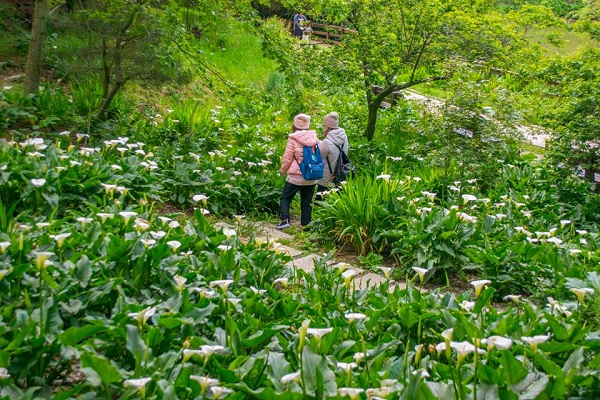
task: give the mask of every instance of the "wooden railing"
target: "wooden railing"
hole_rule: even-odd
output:
[[[353,33],[357,32],[351,29],[339,26],[325,24],[315,23],[311,23],[312,31],[312,39],[322,40],[328,42],[339,43],[343,35],[349,33]]]
[[[310,36],[311,40],[315,40],[324,42],[329,43],[339,43],[343,35],[350,33],[355,33],[356,31],[351,29],[340,26],[311,22],[310,26],[312,29]],[[293,21],[291,21],[290,28],[291,33],[293,33]]]

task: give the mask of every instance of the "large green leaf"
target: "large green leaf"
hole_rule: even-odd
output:
[[[536,352],[534,355],[534,359],[536,363],[540,365],[549,376],[556,377],[563,377],[563,370],[556,364],[552,361],[550,359],[545,353],[541,352]]]
[[[106,357],[85,351],[81,357],[81,363],[83,368],[90,368],[97,373],[103,383],[107,384],[115,382],[121,382],[124,378],[116,367],[112,365],[110,361]]]
[[[496,400],[500,398],[499,396],[498,385],[494,384],[480,384],[477,388],[477,400]]]
[[[453,399],[453,389],[452,385],[444,382],[437,382],[427,381],[426,384],[433,396],[438,399]],[[415,399],[420,398],[417,393],[414,397],[406,397]],[[407,391],[409,390],[407,387]]]
[[[174,385],[170,382],[164,379],[161,379],[158,383],[158,387],[159,387],[162,393],[162,395],[161,399],[164,400],[176,400],[178,399],[176,391]]]
[[[501,375],[505,383],[509,385],[515,384],[523,379],[527,376],[527,371],[523,365],[523,363],[516,359],[512,353],[508,351],[501,351],[500,361],[502,366]]]
[[[92,270],[90,264],[89,258],[85,254],[76,264],[74,271],[75,278],[79,281],[79,285],[83,288],[86,287],[92,275]]]
[[[49,332],[57,335],[61,333],[63,328],[64,324],[59,312],[57,302],[57,295],[49,298],[45,299],[44,304],[44,321],[47,328],[47,332]]]
[[[93,221],[87,228],[85,232],[85,236],[86,240],[85,240],[84,244],[86,244],[90,247],[94,246],[93,245],[98,239],[102,234],[102,225],[97,221]]]
[[[333,396],[337,394],[337,387],[334,373],[330,370],[326,360],[321,356],[312,352],[309,346],[305,346],[302,351],[302,381],[305,386],[305,392],[311,396],[319,394],[329,396]]]
[[[259,330],[252,335],[248,336],[243,339],[243,344],[248,347],[252,349],[260,345],[269,340],[280,330],[277,329],[267,328]]]
[[[10,353],[7,351],[0,351],[0,368],[7,368],[9,365],[10,357]]]
[[[270,379],[272,384],[277,391],[283,391],[284,388],[281,382],[281,378],[285,375],[291,372],[290,367],[290,363],[286,359],[283,353],[277,352],[269,352],[268,357],[268,366],[269,370],[268,375]]]
[[[568,341],[570,334],[569,336],[568,328],[564,326],[563,322],[558,320],[554,317],[548,313],[546,313],[546,317],[551,328],[552,332],[558,341]]]
[[[253,390],[243,383],[233,384],[232,387],[240,392],[248,394],[248,398],[255,398],[263,400],[305,400],[306,398],[305,394],[289,391],[277,392],[270,387]]]
[[[69,346],[75,345],[88,338],[93,336],[97,333],[106,329],[106,327],[101,325],[86,325],[82,327],[70,327],[65,331],[61,333],[59,337],[62,344]]]
[[[440,236],[442,239],[446,239],[454,235],[456,235],[456,232],[452,231],[445,231],[440,234]]]
[[[517,394],[520,400],[533,400],[537,398],[545,389],[548,384],[549,380],[547,375],[540,373],[531,373],[517,383],[509,386],[510,389],[516,394]]]
[[[213,310],[217,307],[215,303],[209,303],[206,307],[202,308],[196,307],[191,310],[185,314],[185,317],[193,318],[193,319],[196,324],[200,324],[204,323],[207,318],[212,314]]]
[[[477,371],[477,375],[480,381],[492,384],[499,383],[499,376],[498,371],[494,368],[484,364],[479,364]]]
[[[494,288],[493,287],[489,287],[483,291],[477,299],[475,306],[473,310],[474,313],[479,314],[483,308],[493,296],[495,292]]]
[[[60,291],[60,287],[53,277],[49,274],[47,269],[42,269],[41,274],[42,278],[47,285],[56,291]]]
[[[584,360],[584,348],[580,347],[573,352],[569,357],[565,363],[563,367],[563,371],[566,379],[569,384],[572,379],[574,375],[575,376],[580,368],[582,363]]]
[[[140,336],[140,333],[138,327],[134,325],[127,325],[127,334],[126,349],[129,350],[134,357],[136,361],[136,365],[140,365],[145,356],[147,350],[148,352],[149,350]]]
[[[76,398],[76,394],[77,395],[83,391],[89,389],[89,383],[83,383],[85,384],[80,384],[68,390],[64,391],[60,391],[54,395],[53,399],[56,400],[67,400],[71,399]]]

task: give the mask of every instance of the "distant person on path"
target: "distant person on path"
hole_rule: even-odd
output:
[[[332,170],[334,169],[340,154],[338,147],[348,154],[349,144],[347,135],[344,129],[339,127],[339,114],[336,112],[331,112],[323,118],[323,125],[325,137],[321,142],[319,146],[322,156],[325,161],[324,176],[318,182],[316,200],[322,200],[321,193],[334,187],[332,176]]]
[[[307,19],[302,13],[303,12],[299,12],[293,16],[293,36],[301,39],[303,35],[303,25]]]
[[[312,202],[317,181],[304,179],[300,170],[300,165],[303,159],[303,150],[304,146],[313,146],[319,143],[316,131],[309,130],[310,124],[310,116],[303,114],[299,114],[294,117],[292,132],[288,137],[286,147],[282,158],[282,162],[280,170],[281,174],[287,176],[286,181],[280,199],[280,217],[281,221],[277,228],[282,229],[290,227],[290,205],[296,193],[300,190],[301,202],[301,224],[303,228],[311,222],[312,216]]]

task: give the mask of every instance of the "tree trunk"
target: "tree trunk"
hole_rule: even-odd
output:
[[[397,91],[401,91],[410,87],[418,85],[425,82],[429,82],[448,79],[444,76],[440,76],[438,77],[432,77],[415,81],[411,81],[401,85],[383,87],[385,88],[374,97],[372,92],[373,86],[365,78],[366,86],[366,93],[368,108],[368,119],[364,134],[365,138],[369,141],[373,139],[376,127],[377,117],[378,111],[385,98]]]
[[[117,94],[123,87],[126,81],[123,77],[121,61],[121,52],[123,48],[118,37],[115,42],[115,43],[112,61],[112,72],[114,72],[115,77],[112,81],[112,87],[110,87],[111,81],[111,69],[109,65],[109,54],[108,45],[105,40],[103,43],[103,65],[104,72],[103,95],[103,101],[98,112],[97,118],[103,120],[106,116],[106,114],[110,105]]]
[[[380,108],[382,103],[388,95],[394,91],[394,87],[390,87],[385,89],[374,97],[373,98],[372,87],[370,84],[367,90],[368,108],[368,118],[364,133],[365,138],[369,141],[373,139],[376,128],[376,123],[377,121],[379,108]]]
[[[36,0],[30,40],[26,64],[25,70],[24,87],[24,95],[37,94],[39,90],[40,76],[43,63],[43,48],[48,10],[48,0]]]
[[[102,60],[103,80],[103,84],[102,89],[103,99],[107,98],[109,93],[111,77],[111,68],[109,64],[108,55],[108,46],[107,39],[103,37],[102,42]]]
[[[114,98],[124,85],[124,83],[115,82],[109,93],[105,96],[98,112],[97,117],[99,120],[103,120],[106,116],[108,109]]]
[[[373,139],[376,128],[377,116],[378,110],[382,102],[378,102],[376,99],[368,104],[368,118],[367,123],[364,134],[365,138],[369,141]]]

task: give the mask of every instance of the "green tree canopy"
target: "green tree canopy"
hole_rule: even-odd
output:
[[[90,36],[89,53],[92,65],[97,67],[102,77],[103,87],[103,98],[98,114],[99,119],[104,118],[110,104],[118,92],[130,81],[139,80],[161,82],[173,77],[176,70],[176,43],[184,34],[174,14],[169,8],[170,2],[162,1],[135,0],[126,2],[113,0],[98,0],[79,11],[78,18],[87,29]]]
[[[341,45],[327,49],[329,64],[336,72],[339,84],[364,90],[368,109],[368,117],[364,134],[367,139],[372,139],[375,133],[378,110],[386,97],[395,92],[428,82],[448,79],[457,69],[466,66],[491,66],[497,68],[507,68],[519,61],[533,62],[541,53],[534,51],[524,37],[528,27],[553,22],[542,17],[550,15],[544,7],[532,7],[529,13],[508,15],[499,12],[492,1],[483,0],[475,2],[461,0],[447,1],[430,0],[422,1],[410,0],[372,1],[338,0],[334,2],[316,0],[305,4],[320,22],[336,23],[352,29],[354,33],[343,36]],[[376,94],[373,90],[374,85],[381,87]]]

